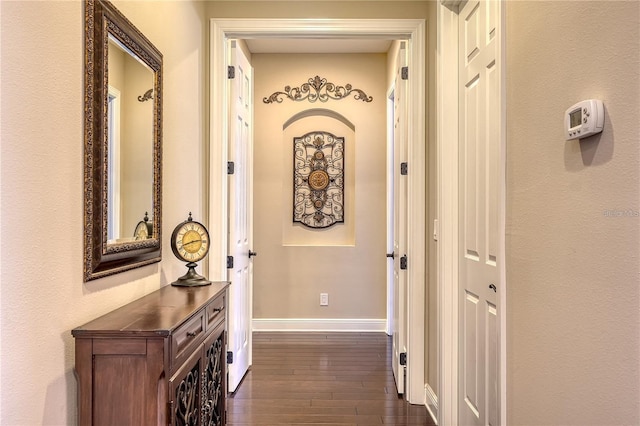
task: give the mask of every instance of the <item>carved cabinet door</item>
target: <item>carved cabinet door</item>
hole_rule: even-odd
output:
[[[177,371],[169,382],[169,406],[172,426],[201,426],[202,387],[203,365],[203,358],[202,347],[200,346]]]
[[[220,324],[209,336],[204,343],[204,353],[203,355],[204,367],[202,399],[202,416],[203,426],[221,426],[226,424],[225,417],[225,403],[226,383],[225,354],[224,325]]]
[[[215,329],[176,372],[169,382],[169,391],[171,426],[223,426],[225,422],[225,406],[224,399],[226,390],[225,379],[226,372],[225,361],[224,323],[222,323]]]

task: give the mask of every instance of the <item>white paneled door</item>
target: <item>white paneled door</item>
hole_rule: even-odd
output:
[[[472,1],[465,4],[459,14],[459,95],[459,138],[459,208],[460,268],[459,283],[460,307],[459,316],[460,337],[459,402],[459,425],[498,425],[499,310],[497,292],[501,291],[499,265],[504,260],[499,258],[500,172],[500,63],[498,35],[499,34],[499,1]]]
[[[228,276],[231,283],[229,288],[228,337],[227,351],[232,352],[233,361],[228,365],[228,392],[234,392],[251,364],[252,350],[251,320],[252,314],[252,193],[252,83],[252,68],[244,54],[234,41],[230,41],[232,64],[235,70],[234,77],[230,78],[229,133],[229,161],[233,162],[233,173],[229,175],[229,253],[233,258],[233,265],[229,270]]]
[[[407,50],[403,48],[398,51],[396,62],[396,75],[394,83],[393,150],[393,205],[393,296],[394,300],[392,328],[392,366],[398,393],[405,394],[405,370],[406,358],[402,359],[407,353],[407,329],[408,325],[407,314],[407,271],[401,268],[401,261],[406,254],[407,246],[407,175],[401,175],[401,163],[407,163],[407,116],[406,79],[402,79],[402,70],[407,64]]]

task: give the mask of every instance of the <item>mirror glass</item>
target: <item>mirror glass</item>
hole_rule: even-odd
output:
[[[88,281],[156,262],[161,259],[161,218],[162,54],[125,16],[106,0],[85,0],[85,235],[84,280]]]
[[[153,87],[154,75],[152,70],[138,57],[110,34],[108,38],[108,92],[107,121],[108,159],[107,244],[130,242],[153,236],[148,234],[144,234],[136,227],[147,215],[148,221],[153,222],[153,217],[149,217],[149,212],[153,212],[153,199],[152,195],[153,183]]]

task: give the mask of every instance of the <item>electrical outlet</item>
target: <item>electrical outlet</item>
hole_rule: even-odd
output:
[[[328,306],[329,304],[329,302],[328,293],[320,293],[320,306]]]

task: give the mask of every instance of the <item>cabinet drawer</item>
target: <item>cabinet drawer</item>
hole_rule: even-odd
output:
[[[225,298],[226,297],[222,296],[217,298],[209,304],[206,308],[206,324],[207,330],[211,330],[220,322],[225,319]]]
[[[205,326],[205,311],[201,309],[198,313],[176,329],[172,336],[171,343],[171,365],[179,365],[181,357],[188,354],[191,348],[201,342],[204,336]]]

